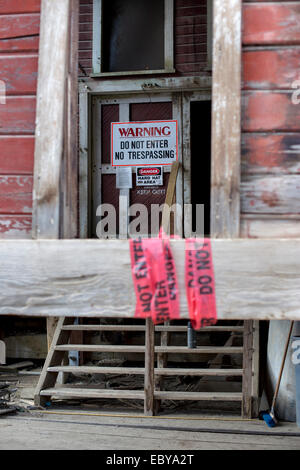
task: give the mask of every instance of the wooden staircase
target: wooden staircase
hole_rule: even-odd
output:
[[[146,320],[145,325],[74,324],[74,319],[66,318],[60,318],[58,322],[51,346],[43,368],[35,394],[35,401],[36,405],[44,406],[53,397],[76,399],[122,399],[143,400],[145,414],[152,415],[158,413],[161,400],[179,400],[232,402],[240,402],[242,406],[242,415],[248,418],[257,413],[257,381],[258,367],[254,359],[258,354],[258,322],[244,322],[244,325],[232,326],[219,325],[203,328],[197,335],[203,332],[216,333],[227,332],[233,335],[243,335],[243,346],[232,346],[230,340],[223,346],[199,346],[192,348],[185,346],[173,346],[168,344],[171,333],[178,333],[187,334],[187,325],[173,325],[167,324],[154,327],[152,320]],[[111,389],[55,387],[58,375],[60,373],[102,374],[144,375],[144,390],[118,390]],[[210,392],[170,391],[164,390],[163,378],[172,376],[211,377],[242,377],[242,392]],[[66,354],[71,351],[106,353],[139,353],[144,355],[144,367],[84,366],[76,366],[62,365]],[[71,333],[78,332],[145,332],[145,345],[85,344],[70,344]],[[188,354],[197,355],[212,355],[213,360],[208,368],[184,367],[169,367],[167,358],[175,354],[181,357]],[[243,368],[221,368],[218,364],[217,358],[224,355],[243,355]],[[160,333],[160,345],[155,345],[155,334]]]

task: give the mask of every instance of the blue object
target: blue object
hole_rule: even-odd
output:
[[[272,428],[276,426],[276,422],[274,418],[272,417],[270,413],[264,413],[262,416],[263,420],[265,421],[268,426]]]

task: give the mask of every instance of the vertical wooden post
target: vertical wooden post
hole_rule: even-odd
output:
[[[34,181],[33,196],[33,238],[58,239],[59,235],[60,181],[63,153],[65,87],[67,78],[69,23],[69,14],[70,0],[42,0],[41,9],[41,18],[37,99],[35,147]]]
[[[260,354],[260,322],[256,319],[253,323],[253,345],[252,368],[252,418],[257,418],[259,414],[259,376]]]
[[[77,107],[77,95],[78,30],[79,18],[79,0],[42,0],[41,9],[41,18],[37,100],[35,147],[34,184],[33,193],[33,219],[32,234],[33,238],[54,239],[61,238],[74,238],[77,234]],[[50,346],[57,323],[56,318],[47,319],[47,332],[48,346]]]
[[[157,368],[163,368],[167,367],[168,358],[168,354],[166,353],[158,353],[157,356]],[[160,342],[161,346],[167,346],[169,342],[169,338],[170,334],[168,331],[164,331],[160,333]],[[161,390],[163,389],[164,377],[162,376],[158,376],[155,380],[155,390]],[[160,400],[155,400],[155,410],[156,414],[158,413],[160,408],[161,402]],[[164,322],[164,326],[168,326],[170,325],[170,321]]]
[[[213,237],[220,238],[239,238],[240,226],[240,164],[241,142],[241,38],[242,4],[241,0],[214,0],[213,9],[213,75],[212,98],[212,170],[211,193],[211,232]]]
[[[78,234],[78,55],[79,33],[79,0],[70,0],[69,21],[67,67],[68,65],[65,99],[65,125],[63,163],[63,171],[61,177],[61,216],[60,238],[76,238]]]
[[[154,325],[151,318],[146,318],[145,343],[145,365],[144,388],[145,393],[144,406],[144,411],[145,415],[152,416],[154,415],[154,372],[155,350],[155,334]]]
[[[243,349],[243,379],[242,390],[243,394],[242,409],[242,418],[252,418],[252,375],[253,343],[253,321],[244,321],[244,327],[243,342],[244,340]]]

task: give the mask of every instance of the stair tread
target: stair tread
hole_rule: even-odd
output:
[[[103,389],[73,388],[60,387],[62,388],[51,388],[45,389],[40,392],[40,395],[45,396],[53,396],[71,398],[116,398],[139,399],[143,400],[145,396],[143,390],[125,390]],[[242,401],[242,393],[238,392],[197,392],[165,391],[154,391],[154,399],[169,400],[195,400],[234,401]]]
[[[171,353],[186,354],[218,354],[222,353],[227,354],[243,354],[243,347],[231,346],[198,346],[197,348],[191,349],[185,346],[155,346],[155,353],[166,353],[173,354]],[[103,352],[110,352],[145,353],[145,346],[141,345],[90,345],[70,344],[65,345],[59,345],[55,347],[55,351],[70,351]]]
[[[182,392],[174,391],[176,392],[170,391],[155,391],[154,394],[155,399],[168,400],[198,400],[229,401],[242,401],[243,394],[239,392]]]
[[[49,372],[82,373],[85,374],[113,374],[136,375],[143,375],[146,370],[142,367],[112,367],[90,366],[56,366],[54,367],[50,367],[46,370]],[[155,375],[172,376],[181,375],[204,376],[240,376],[244,373],[242,369],[221,369],[213,368],[209,369],[179,368],[155,368]]]
[[[45,389],[40,392],[40,395],[45,396],[54,396],[70,398],[116,398],[139,399],[144,400],[145,395],[143,390],[124,390],[102,389],[74,388],[67,388],[63,387],[61,388],[51,388]]]
[[[145,331],[145,325],[67,325],[62,327],[63,330],[76,331],[139,331]],[[211,327],[205,327],[198,332],[243,332],[244,329],[243,326],[213,326]],[[178,332],[187,333],[187,326],[170,326],[156,326],[155,329],[156,332]]]

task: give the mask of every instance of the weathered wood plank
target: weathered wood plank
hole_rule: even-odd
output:
[[[0,14],[4,14],[25,13],[30,13],[39,12],[40,10],[40,6],[41,0],[25,0],[27,1],[21,0],[0,0]]]
[[[151,91],[151,93],[158,93],[172,91],[170,92],[181,91],[188,91],[190,92],[194,90],[205,89],[209,90],[211,86],[211,77],[201,76],[203,77],[196,76],[198,77],[185,77],[149,78],[148,77],[146,83],[144,79],[132,79],[100,80],[102,81],[90,79],[83,83],[79,84],[80,93],[87,93],[87,90],[99,94],[109,94],[111,95],[115,93],[121,94],[136,93],[141,93],[147,91]]]
[[[242,401],[242,393],[234,392],[185,392],[163,391],[156,391],[154,395],[156,399],[167,400],[200,400],[207,401],[205,400],[214,401]]]
[[[274,216],[270,219],[266,218],[266,214],[263,214],[263,218],[257,219],[250,219],[242,217],[241,222],[241,236],[247,238],[263,238],[268,239],[273,238],[300,238],[300,216],[296,220],[285,218],[287,219],[279,219]]]
[[[0,52],[34,52],[38,51],[39,43],[39,36],[40,35],[36,34],[31,36],[26,37],[6,39],[0,39]]]
[[[147,351],[147,346],[135,345],[119,345],[103,344],[99,345],[79,344],[66,344],[55,347],[56,351],[73,351],[94,352],[137,353],[145,353],[149,355]],[[244,351],[242,347],[208,346],[200,346],[196,348],[190,348],[183,346],[155,346],[155,352],[153,348],[153,353],[188,354],[240,354]],[[153,362],[149,361],[150,367]],[[154,344],[152,339],[152,346]]]
[[[18,174],[26,174],[33,175],[34,157],[34,136],[15,136],[11,137],[7,136],[0,136],[0,174],[7,174],[11,175]]]
[[[299,214],[300,209],[300,175],[244,175],[242,179],[241,188],[241,212],[255,214],[259,213],[264,214]]]
[[[32,55],[21,56],[16,54],[12,55],[1,55],[0,60],[1,80],[4,80],[6,84],[6,91],[7,95],[36,94],[37,79],[38,57],[36,54]]]
[[[31,214],[32,200],[32,176],[14,176],[4,175],[0,177],[0,213],[19,214]]]
[[[83,398],[87,399],[92,398],[104,398],[111,399],[115,398],[120,399],[125,399],[144,400],[144,392],[139,390],[124,390],[104,389],[72,388],[50,388],[41,392],[42,397],[48,397],[53,396],[69,398]]]
[[[18,97],[7,96],[5,106],[0,106],[0,135],[12,135],[17,134],[19,135],[34,134],[35,130],[36,99],[31,96],[16,96]]]
[[[135,298],[132,279],[128,241],[114,240],[83,240],[17,241],[0,241],[0,314],[5,315],[59,316],[122,317],[133,317],[135,308]],[[212,240],[212,245],[216,284],[217,311],[219,319],[300,319],[300,240],[256,240],[238,239],[236,240]],[[184,276],[184,241],[174,239],[171,243],[177,268],[181,307],[181,318],[188,318]]]
[[[293,174],[300,174],[300,133],[294,133],[266,133],[262,134],[258,133],[250,133],[242,135],[242,173],[252,174],[256,173]]]
[[[300,6],[299,2],[290,2],[266,3],[260,4],[249,4],[245,3],[243,9],[243,43],[248,45],[253,44],[300,44],[300,31],[299,27],[300,15]]]
[[[145,371],[145,367],[111,367],[89,366],[57,366],[53,367],[49,367],[47,372],[61,372],[85,374],[109,374],[140,375],[144,375]],[[155,375],[160,376],[178,376],[176,375],[185,376],[220,376],[225,377],[240,376],[244,373],[242,369],[201,369],[197,368],[189,369],[187,368],[183,369],[177,368],[158,368],[154,369]]]
[[[18,238],[19,239],[27,239],[31,238],[31,230],[32,220],[31,216],[25,215],[0,215],[0,238],[7,239],[9,238],[14,239]]]
[[[70,0],[42,0],[39,61],[36,128],[35,155],[33,203],[33,236],[43,238],[59,238],[59,206],[60,194],[59,190],[61,166],[63,150],[63,136],[64,102],[67,73],[68,40]]]
[[[293,46],[289,48],[285,47],[274,50],[265,50],[257,49],[243,52],[243,87],[246,89],[290,89],[291,85],[294,81],[299,79],[300,47]]]
[[[215,237],[238,237],[239,231],[240,195],[239,191],[240,183],[240,151],[241,85],[241,0],[229,0],[225,2],[221,0],[214,0],[214,29],[213,60],[212,111],[212,169],[211,192],[211,234]]]
[[[61,230],[62,238],[76,238],[78,231],[78,48],[79,26],[79,0],[70,0],[69,17],[70,24],[69,31],[68,75],[67,80],[66,107],[66,118],[64,152],[64,179],[62,183],[62,198],[63,202],[62,215],[63,220]]]
[[[287,131],[291,132],[300,130],[300,106],[294,104],[292,99],[293,89],[289,92],[283,91],[246,91],[243,95],[242,130],[249,132],[264,132]]]
[[[40,14],[35,14],[22,15],[24,14],[8,15],[4,15],[0,16],[0,39],[10,39],[16,37],[22,37],[31,36],[39,33],[40,21]]]

